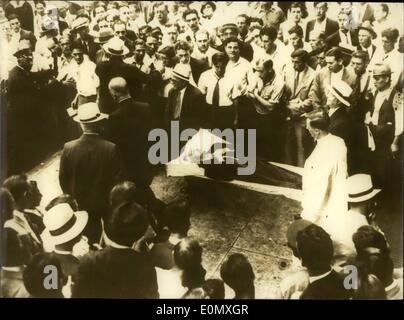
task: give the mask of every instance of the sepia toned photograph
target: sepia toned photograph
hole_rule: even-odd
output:
[[[0,172],[1,193],[0,240],[0,298],[115,299],[177,299],[179,307],[162,302],[153,313],[159,315],[249,315],[248,300],[403,300],[403,184],[404,4],[392,2],[130,1],[0,1]],[[205,300],[198,311],[180,304],[185,299]],[[238,306],[226,301],[244,299]]]

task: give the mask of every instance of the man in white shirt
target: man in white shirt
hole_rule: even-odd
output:
[[[205,96],[206,102],[209,110],[207,115],[206,124],[208,128],[218,128],[222,129],[234,127],[235,117],[235,111],[232,98],[232,86],[230,81],[224,77],[228,58],[226,54],[219,52],[214,54],[212,58],[213,68],[202,73],[198,83],[198,87]]]
[[[299,26],[304,30],[305,30],[305,24],[302,18],[302,3],[298,2],[293,2],[290,8],[290,12],[287,20],[280,25],[280,29],[282,30],[282,34],[283,42],[288,45],[290,35],[288,32],[292,27]],[[302,38],[304,39],[304,33]]]
[[[160,28],[164,35],[167,31],[167,25],[171,23],[170,22],[168,18],[169,13],[167,4],[162,2],[159,2],[155,4],[154,9],[154,19],[149,23],[150,27],[155,28],[157,27]]]
[[[99,79],[95,72],[96,64],[89,60],[88,55],[84,55],[84,49],[79,44],[75,44],[72,48],[72,55],[75,62],[74,69],[74,79],[76,83],[76,87],[78,95],[78,106],[90,102],[95,102],[97,98],[97,94],[99,85],[100,84]]]
[[[212,56],[219,51],[211,47],[209,43],[210,43],[210,37],[208,31],[204,30],[198,30],[195,35],[195,41],[196,45],[193,49],[192,54],[191,56],[196,59],[201,60],[206,60],[209,62],[209,66],[212,66]]]

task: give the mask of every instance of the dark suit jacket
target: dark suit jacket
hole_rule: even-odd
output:
[[[160,73],[156,71],[147,74],[138,69],[135,65],[130,65],[125,63],[120,59],[111,59],[108,61],[103,61],[97,64],[95,71],[100,80],[99,95],[99,105],[101,112],[110,113],[116,109],[117,105],[113,100],[109,92],[108,85],[110,80],[115,77],[122,77],[127,81],[129,90],[131,95],[136,101],[138,97],[143,97],[143,89],[142,85],[145,84],[151,88],[157,87],[162,80]]]
[[[199,60],[192,57],[190,59],[190,63],[192,75],[195,82],[196,82],[197,85],[200,77],[200,76],[202,73],[210,68],[209,65],[208,61]]]
[[[80,209],[88,211],[90,218],[98,219],[107,213],[109,193],[114,185],[121,181],[123,166],[122,156],[114,143],[104,140],[97,135],[90,135],[84,134],[79,139],[66,143],[61,156],[59,177],[60,185],[64,193],[72,195],[77,201]]]
[[[205,100],[203,95],[199,89],[189,84],[186,88],[185,91],[182,103],[182,107],[179,119],[175,119],[173,115],[175,108],[175,104],[178,93],[176,90],[172,90],[169,92],[166,111],[166,119],[168,128],[170,127],[169,122],[173,120],[180,120],[180,130],[187,128],[193,128],[197,130],[202,126],[202,114],[205,109]]]
[[[337,31],[328,37],[326,39],[327,46],[330,47],[339,46],[341,39],[340,34],[338,29]],[[350,33],[352,43],[352,47],[353,45],[355,47],[359,45],[357,32],[355,31],[349,31]]]
[[[150,261],[147,257],[131,249],[119,249],[107,247],[102,250],[92,252],[82,258],[78,270],[76,280],[72,288],[72,297],[77,298],[114,298],[151,299],[159,297],[157,283],[156,271]]]
[[[66,276],[71,276],[74,278],[77,273],[77,272],[79,265],[79,259],[74,256],[71,254],[61,254],[54,252],[51,254],[54,256],[60,261],[63,272]]]
[[[95,59],[97,51],[100,49],[100,45],[94,42],[94,38],[93,37],[89,35],[88,42],[88,44],[84,44],[86,43],[80,38],[75,39],[73,42],[75,44],[79,43],[80,44],[84,46],[85,50],[85,54],[87,54],[88,55],[90,60],[94,62],[96,61]]]
[[[332,114],[330,118],[329,129],[330,133],[343,139],[348,149],[348,154],[352,144],[352,127],[351,120],[345,107],[341,107]]]
[[[117,109],[110,114],[108,122],[109,129],[108,132],[108,138],[118,146],[122,152],[125,165],[127,172],[126,176],[132,181],[141,186],[150,185],[152,178],[151,166],[148,160],[148,153],[150,144],[148,140],[148,135],[152,127],[151,108],[149,104],[135,101],[131,98],[120,102]]]
[[[20,35],[20,41],[23,40],[28,40],[30,42],[31,48],[34,52],[35,48],[35,45],[37,40],[33,32],[22,29],[21,28]]]
[[[338,31],[339,27],[338,22],[328,18],[326,18],[325,36],[326,38],[331,35]],[[306,26],[305,38],[305,42],[309,42],[309,37],[310,33],[314,28],[316,21],[316,19],[313,19],[308,22]]]
[[[393,101],[396,91],[397,90],[393,89],[390,96],[388,100],[385,100],[380,109],[379,113],[378,124],[370,124],[369,127],[372,133],[375,143],[376,149],[390,149],[390,145],[392,144],[394,138],[395,126],[395,115],[393,105]],[[370,113],[373,114],[373,109]],[[375,98],[375,100],[377,96],[377,92]]]
[[[343,279],[333,270],[329,275],[321,279],[309,284],[302,294],[300,299],[329,299],[344,300],[350,298],[350,291],[344,288],[343,283]]]

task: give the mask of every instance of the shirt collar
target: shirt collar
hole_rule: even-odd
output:
[[[310,276],[309,279],[309,283],[313,283],[313,282],[317,281],[326,277],[330,274],[331,274],[332,270],[332,269],[327,272],[318,276]]]
[[[131,249],[131,247],[127,246],[121,245],[113,241],[107,236],[105,232],[103,232],[103,237],[106,245],[107,245],[113,248],[118,249]]]

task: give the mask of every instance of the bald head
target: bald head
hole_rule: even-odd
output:
[[[109,91],[114,100],[118,101],[122,98],[130,96],[129,95],[129,93],[126,80],[124,78],[120,77],[115,77],[110,80],[109,85],[108,84]]]

